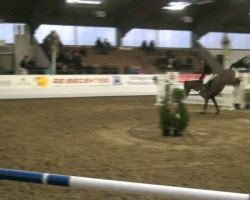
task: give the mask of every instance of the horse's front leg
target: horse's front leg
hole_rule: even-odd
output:
[[[207,109],[209,98],[204,98],[204,99],[203,112],[202,110],[201,114],[205,114]]]
[[[220,113],[220,109],[219,108],[216,100],[215,97],[213,97],[211,98],[217,111],[216,110],[215,114],[219,114]]]

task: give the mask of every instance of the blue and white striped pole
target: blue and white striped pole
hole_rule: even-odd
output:
[[[139,183],[127,182],[123,181],[107,180],[90,178],[71,176],[43,173],[34,172],[17,170],[5,169],[0,169],[0,180],[10,180],[43,184],[84,188],[94,189],[103,191],[132,194],[149,195],[166,198],[170,198],[178,200],[227,200],[250,200],[250,195],[248,194],[216,191],[195,189],[169,186],[156,185]]]

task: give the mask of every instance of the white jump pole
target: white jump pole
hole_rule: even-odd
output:
[[[166,72],[166,74],[159,75],[157,78],[157,88],[156,103],[153,105],[163,105],[163,103],[166,99],[168,102],[169,103],[171,103],[172,99],[172,91],[173,87],[172,86],[177,83],[178,83],[179,75],[179,73],[177,72]]]
[[[164,100],[165,102],[166,96],[166,87],[165,89],[166,83],[166,79],[165,75],[159,75],[157,78],[157,90],[156,101],[155,105],[163,105]]]
[[[250,200],[250,195],[241,193],[223,192],[219,191],[205,190],[186,188],[158,185],[120,181],[90,178],[71,176],[43,173],[24,171],[19,170],[3,169],[0,168],[0,180],[10,180],[43,184],[72,187],[93,189],[103,191],[111,192],[132,194],[157,196],[158,197],[169,198],[177,200]]]

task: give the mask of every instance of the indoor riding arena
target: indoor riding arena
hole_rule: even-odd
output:
[[[0,147],[1,167],[5,168],[35,171],[105,179],[126,181],[183,187],[244,193],[248,193],[250,188],[250,151],[249,147],[250,141],[250,115],[249,110],[223,111],[218,115],[213,114],[215,108],[210,106],[206,115],[200,114],[202,105],[187,105],[191,120],[187,129],[181,137],[163,137],[159,125],[158,106],[153,105],[155,101],[155,96],[140,96],[138,97],[103,97],[48,99],[2,100],[0,104],[1,120],[1,143]],[[1,181],[1,199],[8,200],[40,200],[55,199],[66,200],[89,199],[93,200],[114,199],[161,199],[146,196],[119,194],[86,189],[71,189],[55,186],[47,186],[9,181]]]
[[[250,200],[250,0],[79,0],[0,0],[0,200]]]

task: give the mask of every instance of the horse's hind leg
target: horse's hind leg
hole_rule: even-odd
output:
[[[219,108],[216,100],[214,96],[213,98],[211,98],[214,104],[214,107],[215,105],[217,112],[216,110],[215,114],[219,114],[220,113],[220,109]]]
[[[206,98],[204,99],[203,112],[202,110],[201,114],[205,114],[207,109],[208,101],[210,99]]]

